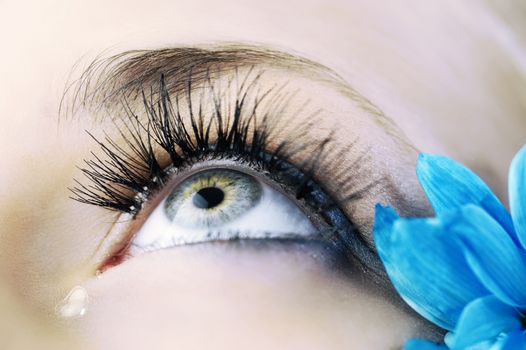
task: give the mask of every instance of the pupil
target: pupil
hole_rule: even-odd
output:
[[[198,208],[203,209],[208,209],[213,208],[219,205],[223,201],[224,197],[224,192],[220,189],[216,187],[206,187],[196,192],[192,199],[193,204]]]

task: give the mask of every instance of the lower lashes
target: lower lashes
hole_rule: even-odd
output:
[[[218,242],[244,240],[267,240],[271,239],[276,240],[299,241],[297,242],[312,241],[321,241],[320,236],[316,235],[310,237],[293,233],[288,234],[267,232],[250,233],[235,231],[210,231],[200,237],[195,237],[192,239],[181,239],[175,238],[165,244],[155,244],[144,247],[140,247],[135,244],[130,244],[130,250],[127,254],[130,256],[134,256],[145,253],[152,252],[164,249],[168,249],[179,246],[211,242]]]

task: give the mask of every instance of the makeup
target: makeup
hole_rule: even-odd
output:
[[[379,271],[376,255],[341,209],[341,204],[335,200],[315,181],[314,174],[325,171],[322,167],[324,157],[333,156],[335,151],[331,146],[331,135],[314,146],[307,137],[309,131],[316,123],[315,119],[295,131],[293,140],[287,140],[276,143],[275,138],[283,128],[281,116],[293,94],[283,93],[283,85],[261,91],[257,84],[262,72],[250,70],[244,75],[234,77],[238,83],[233,102],[227,103],[222,93],[208,78],[209,85],[201,91],[199,101],[192,96],[190,87],[186,95],[171,96],[167,89],[164,76],[160,75],[158,87],[142,94],[142,111],[136,114],[128,104],[122,104],[126,116],[115,122],[121,142],[107,135],[102,141],[93,137],[103,154],[86,161],[82,171],[89,181],[85,184],[77,180],[77,187],[72,189],[75,200],[128,214],[137,220],[150,221],[144,211],[153,212],[155,204],[162,202],[166,207],[171,195],[166,192],[167,186],[174,191],[173,182],[184,182],[190,171],[204,162],[225,161],[258,174],[260,181],[271,183],[274,188],[290,198],[306,214],[305,218],[316,227],[318,236],[336,245],[363,263],[364,267]],[[298,152],[306,152],[311,155],[298,166],[290,162]],[[249,239],[251,235],[234,231],[230,238]],[[227,236],[214,234],[209,230],[210,240]],[[212,103],[212,109],[206,108],[205,98]],[[356,200],[360,196],[355,194],[347,200]],[[129,237],[131,243],[136,232],[132,232]],[[298,234],[292,230],[282,235]],[[216,172],[224,169],[216,165]],[[210,190],[218,187],[203,187]],[[244,193],[249,196],[256,193]],[[142,223],[133,226],[141,227]]]

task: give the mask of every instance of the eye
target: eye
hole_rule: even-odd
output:
[[[170,193],[156,206],[132,240],[128,256],[135,256],[143,252],[173,247],[179,245],[217,240],[303,237],[314,237],[318,232],[302,209],[282,192],[254,176],[238,169],[208,168],[197,172],[188,176],[174,186]]]
[[[357,180],[360,168],[338,170],[331,182],[341,181],[340,192],[335,197],[316,181],[316,174],[328,174],[326,165],[342,155],[331,146],[331,133],[324,139],[317,138],[315,143],[309,135],[315,129],[313,124],[288,125],[282,115],[295,95],[287,96],[280,87],[260,90],[257,83],[262,73],[249,70],[237,89],[232,90],[236,80],[211,82],[199,89],[198,100],[192,100],[191,92],[171,98],[162,75],[158,92],[147,98],[144,90],[139,93],[146,97],[136,112],[128,104],[123,107],[126,115],[116,123],[115,135],[106,135],[102,141],[94,137],[102,152],[102,156],[93,153],[94,159],[85,161],[82,171],[89,181],[85,183],[78,181],[73,192],[77,201],[119,211],[123,216],[117,223],[117,234],[110,233],[95,256],[99,270],[104,270],[140,253],[186,244],[218,240],[247,239],[280,239],[284,238],[321,239],[362,265],[382,274],[381,264],[373,249],[342,209],[342,203],[355,201],[371,188],[369,183],[362,186]],[[300,112],[304,113],[306,102],[302,102]]]

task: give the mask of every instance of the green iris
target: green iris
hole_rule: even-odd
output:
[[[208,169],[195,174],[189,177],[176,187],[174,191],[167,197],[164,206],[165,213],[172,222],[187,228],[207,228],[221,226],[239,217],[256,205],[261,197],[262,191],[262,186],[254,177],[235,170],[223,169]]]

